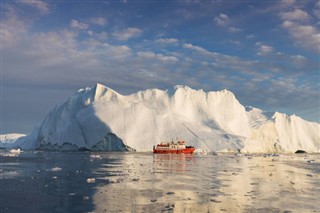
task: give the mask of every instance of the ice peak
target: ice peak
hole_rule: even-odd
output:
[[[97,91],[99,92],[100,90],[100,92],[104,91],[108,91],[119,94],[114,90],[112,89],[111,88],[99,83],[96,83],[94,87],[91,89],[94,89],[96,93]]]
[[[111,98],[118,97],[116,96],[121,96],[121,95],[112,89],[103,85],[99,83],[95,83],[97,84],[92,88],[93,92],[93,100],[95,101],[104,99],[102,100],[105,100]]]
[[[41,125],[32,134],[17,142],[18,145],[27,144],[22,147],[30,147],[40,149],[76,150],[83,147],[90,150],[119,151],[125,146],[138,151],[150,151],[155,143],[175,137],[180,137],[200,149],[217,151],[222,150],[238,150],[242,148],[248,152],[294,152],[300,148],[309,152],[319,152],[319,124],[307,122],[294,115],[288,116],[279,112],[267,113],[253,107],[246,108],[239,103],[233,93],[227,90],[205,92],[201,89],[193,89],[187,86],[179,85],[175,86],[175,92],[168,94],[166,90],[149,89],[128,95],[122,95],[98,82],[93,87],[80,90],[69,98],[67,102],[58,106],[51,111]]]

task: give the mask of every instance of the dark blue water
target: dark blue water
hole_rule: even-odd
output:
[[[0,175],[0,212],[162,212],[285,212],[320,212],[320,156],[314,155],[270,156],[220,155],[155,155],[151,153],[131,153],[49,152],[23,152],[16,155],[2,149],[0,157],[1,162]]]

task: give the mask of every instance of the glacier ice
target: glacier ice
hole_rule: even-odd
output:
[[[74,94],[64,103],[54,108],[47,116],[40,126],[34,130],[32,134],[17,140],[14,144],[17,147],[24,149],[79,150],[124,151],[128,150],[145,151],[151,151],[153,146],[162,141],[171,141],[177,138],[185,140],[189,144],[195,146],[199,152],[238,151],[244,152],[279,153],[293,153],[299,149],[309,152],[320,152],[320,124],[306,121],[297,116],[278,113],[267,113],[255,108],[242,106],[232,92],[226,90],[205,92],[201,90],[195,90],[182,85],[174,87],[174,93],[170,95],[167,91],[156,89],[150,89],[134,93],[130,95],[122,95],[111,89],[97,83],[94,87],[80,90]]]

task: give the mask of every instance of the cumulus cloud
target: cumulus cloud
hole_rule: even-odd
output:
[[[259,49],[258,48],[258,53],[256,54],[261,55],[266,55],[271,53],[275,50],[274,49],[272,46],[266,45],[260,42],[257,42],[256,45],[257,45]]]
[[[137,56],[148,59],[156,59],[164,63],[175,63],[179,61],[177,57],[173,56],[170,56],[162,54],[156,54],[152,52],[137,52]]]
[[[120,31],[115,32],[112,34],[115,38],[116,39],[120,41],[126,41],[132,38],[137,37],[141,35],[143,31],[141,29],[137,28],[127,28],[127,29]]]
[[[109,34],[106,32],[100,32],[102,33],[97,33],[95,34],[97,38],[97,39],[102,40],[106,40],[108,38]]]
[[[237,32],[241,32],[243,30],[241,28],[231,27],[230,26],[228,30],[233,33]]]
[[[105,26],[107,21],[106,20],[105,18],[101,17],[93,17],[95,18],[91,18],[90,21],[91,23],[97,25],[101,26]]]
[[[26,23],[18,17],[17,13],[14,9],[14,8],[8,5],[4,5],[1,11],[3,14],[3,18],[0,23],[0,30],[1,42],[4,47],[16,44],[18,41],[27,30],[28,26],[28,24]]]
[[[148,58],[154,58],[156,56],[155,53],[151,52],[137,52],[137,54],[139,57]]]
[[[311,16],[305,11],[301,9],[295,9],[292,11],[284,12],[280,13],[280,16],[282,20],[282,24],[281,25],[282,29],[286,30],[294,41],[296,45],[310,51],[318,53],[320,52],[320,33],[319,29],[311,24],[312,20],[311,21]],[[316,3],[314,11],[317,10],[317,5]]]
[[[242,29],[237,27],[231,26],[232,21],[231,20],[226,14],[222,13],[218,14],[220,15],[214,17],[213,20],[215,23],[217,25],[221,27],[222,27],[226,28],[229,32],[234,33],[242,31]]]
[[[308,25],[304,25],[291,21],[286,20],[281,25],[283,29],[287,30],[290,35],[294,40],[296,44],[297,45],[302,47],[308,50],[319,53],[320,51],[320,33],[318,29],[314,26]]]
[[[309,20],[310,17],[309,17],[308,13],[300,9],[295,9],[295,10],[287,12],[284,12],[280,13],[281,18],[285,20],[291,20],[304,21]]]
[[[178,44],[179,42],[179,40],[175,38],[161,38],[156,40],[157,43],[166,44],[172,44],[170,45],[174,44]]]
[[[132,52],[132,49],[129,47],[125,45],[115,46],[111,45],[107,45],[107,46],[109,50],[110,56],[114,58],[122,58],[130,56]]]
[[[226,14],[220,13],[219,15],[214,17],[213,21],[218,25],[221,26],[225,26],[229,23],[230,19]]]
[[[212,55],[210,54],[212,53],[207,50],[199,46],[191,44],[192,43],[184,43],[183,46],[183,48],[194,50],[206,55]]]
[[[78,21],[77,20],[73,20],[70,22],[70,26],[75,29],[81,30],[85,30],[89,28],[89,25]]]
[[[23,3],[24,4],[29,5],[37,9],[43,14],[45,14],[49,12],[49,6],[46,2],[39,0],[20,0],[19,2]]]

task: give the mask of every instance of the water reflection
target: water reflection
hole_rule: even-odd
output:
[[[190,164],[195,164],[195,158],[193,154],[178,154],[180,155],[174,154],[155,154],[153,157],[153,166],[155,170],[156,173],[178,174],[184,174],[185,170],[191,171],[190,169],[194,166]]]
[[[112,169],[119,175],[113,177],[118,181],[110,181],[111,184],[97,187],[97,191],[94,197],[95,206],[97,211],[119,211],[152,212],[168,211],[174,212],[273,212],[294,211],[298,210],[302,212],[309,211],[319,211],[318,206],[314,204],[320,201],[316,195],[320,193],[319,184],[319,165],[313,164],[308,164],[306,160],[301,157],[289,156],[276,157],[270,156],[241,156],[225,155],[215,156],[169,155],[129,154],[124,156],[121,164]]]
[[[286,211],[299,212],[320,212],[319,204],[320,184],[320,155],[256,156],[234,155],[155,155],[151,153],[88,153],[25,152],[12,156],[8,152],[0,155],[1,164],[0,173],[2,204],[0,208],[0,212],[45,212],[49,211],[58,212],[157,212],[165,211],[170,212],[282,212]],[[94,183],[86,180],[94,178]]]

